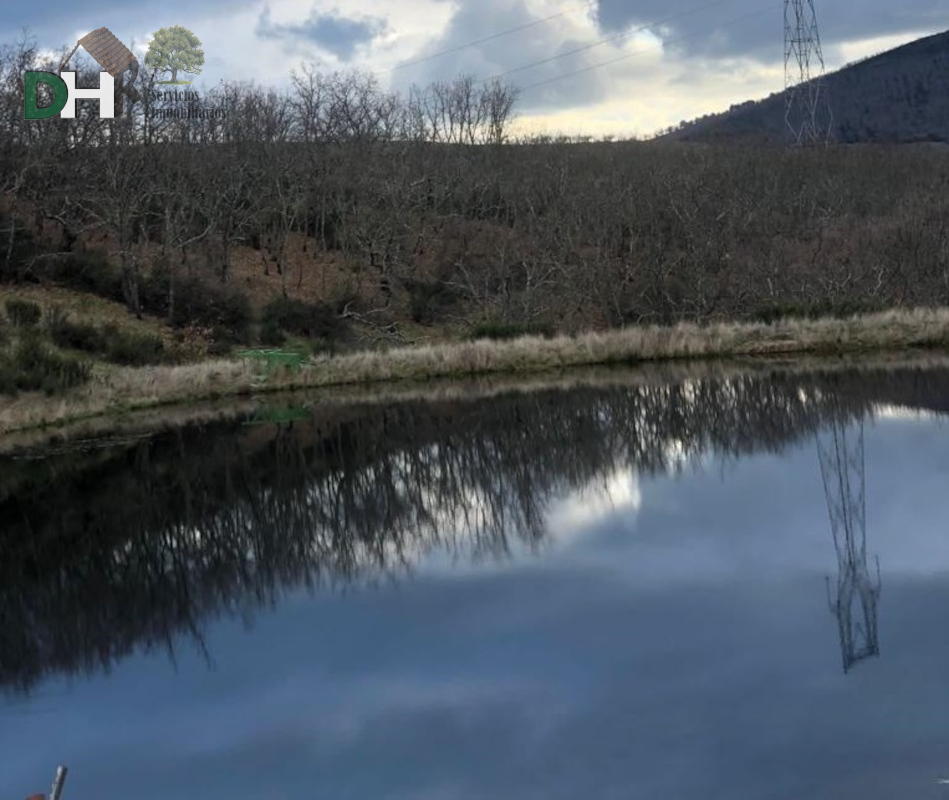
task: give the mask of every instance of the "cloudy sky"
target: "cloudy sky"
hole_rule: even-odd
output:
[[[104,25],[135,50],[142,51],[157,28],[180,24],[196,32],[208,58],[200,80],[212,84],[223,78],[252,79],[265,84],[285,82],[291,69],[308,59],[328,69],[358,68],[375,72],[385,84],[397,88],[467,73],[483,79],[503,74],[522,88],[521,125],[550,133],[647,134],[667,125],[783,88],[783,4],[777,0],[585,0],[346,0],[163,0],[159,4],[121,3],[110,0],[52,0],[44,5],[43,23],[29,3],[4,3],[0,15],[0,42],[14,39],[26,25],[43,47],[71,46],[84,33]],[[817,0],[826,60],[832,66],[947,28],[944,0],[864,0],[858,12],[845,0]],[[58,6],[63,10],[57,15],[46,10]]]

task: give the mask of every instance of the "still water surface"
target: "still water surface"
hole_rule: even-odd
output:
[[[16,800],[46,788],[57,764],[68,764],[67,798],[417,798],[425,800],[625,798],[949,798],[949,691],[949,428],[949,373],[905,371],[696,380],[680,385],[617,385],[469,400],[267,411],[245,421],[0,457],[0,793]]]

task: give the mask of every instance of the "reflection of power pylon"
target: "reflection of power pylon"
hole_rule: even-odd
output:
[[[879,654],[877,630],[877,604],[881,588],[878,557],[876,580],[872,578],[867,565],[865,515],[864,448],[864,426],[861,420],[854,436],[836,419],[825,435],[817,437],[818,454],[838,563],[837,600],[831,599],[830,582],[827,578],[828,602],[838,621],[843,667],[845,674],[860,661]],[[855,607],[859,598],[860,608]]]

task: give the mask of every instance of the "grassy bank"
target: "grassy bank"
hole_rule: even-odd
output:
[[[672,327],[640,327],[569,337],[525,337],[509,341],[483,340],[311,358],[299,371],[281,370],[266,375],[257,363],[224,359],[177,366],[123,367],[97,367],[89,382],[57,398],[25,393],[14,400],[0,400],[0,434],[46,425],[61,425],[72,421],[128,411],[226,397],[292,389],[464,377],[502,373],[527,374],[587,365],[653,362],[676,359],[747,357],[765,358],[795,354],[827,355],[949,346],[949,309],[897,310],[845,319],[788,320],[765,324],[722,323],[705,326],[682,324]]]
[[[633,387],[676,384],[703,379],[725,380],[757,375],[828,375],[856,369],[893,371],[904,369],[924,370],[949,369],[949,354],[931,350],[906,349],[893,352],[853,353],[834,358],[818,355],[755,356],[693,360],[673,360],[646,362],[631,366],[603,365],[586,366],[526,374],[500,373],[420,381],[383,382],[366,385],[342,384],[317,388],[292,389],[260,395],[239,395],[184,403],[146,407],[120,414],[97,415],[50,426],[31,427],[0,435],[0,457],[26,450],[68,448],[146,436],[187,426],[239,420],[267,411],[327,409],[417,401],[436,402],[479,399],[484,400],[508,394],[596,387]]]

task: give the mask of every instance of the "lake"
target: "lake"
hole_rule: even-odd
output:
[[[379,403],[290,403],[272,397],[245,418],[110,438],[66,439],[50,447],[7,450],[0,459],[0,789],[13,800],[47,790],[58,764],[70,767],[63,800],[182,798],[607,799],[949,798],[949,649],[949,370],[910,367],[712,374],[671,381],[616,378],[573,387]]]

